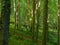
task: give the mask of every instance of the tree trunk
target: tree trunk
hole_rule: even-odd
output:
[[[18,0],[18,6],[17,7],[18,15],[17,19],[18,17],[17,22],[18,20],[18,27],[17,25],[18,30],[22,30],[20,28],[20,0]]]
[[[8,45],[9,32],[9,28],[10,16],[10,7],[11,3],[10,5],[10,0],[2,0],[1,4],[2,2],[2,12],[1,13],[3,17],[2,20],[2,24],[3,36],[3,45]]]
[[[39,27],[39,23],[40,11],[40,0],[38,0],[36,6],[36,14],[37,20],[36,31],[36,45],[38,45],[38,33]]]
[[[16,29],[17,31],[18,27],[18,6],[16,2],[16,0],[12,0],[14,1],[14,10],[15,20],[15,24],[14,33]]]
[[[58,44],[56,45],[60,45],[60,0],[58,0]]]
[[[48,0],[44,0],[43,12],[43,34],[42,41],[42,45],[47,45],[46,42],[47,44],[47,39],[48,27],[48,22],[47,24],[48,16]]]
[[[35,0],[33,0],[33,12],[32,23],[32,37],[33,45],[34,45],[34,35],[35,23],[35,14],[36,4]]]
[[[20,15],[19,17],[20,13],[20,0],[18,0],[18,3],[16,3],[16,0],[12,0],[14,1],[14,7],[15,19],[15,29],[14,27],[15,30],[14,31],[19,29],[19,19]]]

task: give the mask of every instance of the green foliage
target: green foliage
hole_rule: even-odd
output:
[[[49,38],[49,42],[47,42],[48,45],[56,45],[57,44],[57,31],[56,30],[57,30],[57,0],[49,0],[49,4],[48,4],[48,7],[49,9],[48,9],[48,20],[49,22],[48,25],[49,25],[49,30],[51,30],[51,31],[49,31],[49,35],[48,38]],[[29,20],[32,19],[32,13],[31,12],[32,12],[32,0],[28,1],[28,0],[20,0],[20,15],[19,16],[20,16],[20,19],[19,20],[20,20],[20,28],[21,30],[18,31],[18,30],[14,32],[17,32],[18,34],[22,34],[22,35],[28,35],[28,36],[32,36],[32,34],[29,34],[29,31],[27,31],[27,27],[26,27],[27,25],[26,25],[26,21],[28,22],[28,26],[31,26],[31,22]],[[42,25],[43,23],[42,23],[42,18],[44,17],[42,16],[42,9],[43,9],[43,0],[40,1],[41,2],[41,5],[40,5],[40,17],[39,17],[39,21],[40,23],[39,23],[39,34],[38,35],[39,35],[39,39],[40,41],[42,40],[42,29],[43,28]],[[15,42],[14,43],[17,43],[15,44],[16,45],[16,44],[18,45],[21,44],[21,45],[24,45],[25,41],[27,45],[31,45],[32,42],[27,39],[26,39],[24,41],[23,40],[19,43],[17,39],[16,40],[13,37],[11,37],[12,39],[11,40],[15,40]],[[11,14],[11,22],[14,22],[14,14],[13,13]],[[14,29],[14,24],[12,24],[12,23],[10,24],[10,30]],[[12,12],[14,11],[12,9],[14,9],[12,8],[11,10],[12,10]],[[29,27],[29,30],[30,30],[30,27]],[[55,32],[53,30],[55,30]],[[13,7],[13,6],[10,6]],[[27,18],[27,17],[29,17]],[[18,1],[17,1],[18,2]],[[29,15],[29,16],[28,15]],[[24,25],[25,25],[25,26]],[[30,32],[31,33],[31,32]],[[17,37],[17,36],[16,36]],[[19,36],[18,36],[19,37]],[[13,42],[13,41],[12,42]]]
[[[10,15],[10,24],[9,27],[10,27],[9,29],[11,30],[9,32],[11,33],[9,34],[9,45],[32,45],[32,40],[31,37],[32,37],[32,31],[31,31],[32,14],[33,12],[32,11],[33,10],[33,5],[32,4],[33,4],[33,1],[32,0],[20,0],[20,10],[19,11],[20,11],[20,14],[19,17],[21,17],[19,18],[19,25],[20,27],[19,28],[20,30],[14,30],[14,27],[15,27],[15,14],[14,14],[14,3],[13,0],[11,0],[11,15]],[[49,26],[48,41],[47,43],[48,45],[57,45],[57,19],[59,19],[57,18],[57,9],[59,9],[57,8],[57,0],[50,0],[48,1],[49,3],[48,3],[48,26]],[[42,21],[43,20],[43,2],[44,0],[40,0],[40,2],[41,4],[40,4],[40,9],[39,10],[40,10],[40,16],[39,16],[39,32],[38,32],[38,39],[40,43],[42,40],[43,21]],[[36,24],[36,20],[35,20],[35,30],[34,31],[35,31],[35,33],[36,33],[36,25],[38,25]],[[18,0],[16,0],[16,5],[18,5]],[[36,38],[36,34],[34,35],[34,38]],[[34,45],[36,45],[36,42],[34,42]],[[1,6],[0,6],[0,11],[1,11]],[[36,19],[36,16],[35,16],[35,19]],[[0,4],[1,5],[1,4]],[[1,12],[0,12],[1,13]],[[36,15],[37,15],[37,14]],[[1,15],[0,15],[1,16]],[[40,44],[39,45],[40,45]]]

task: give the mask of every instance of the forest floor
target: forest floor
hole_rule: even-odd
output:
[[[10,30],[9,37],[9,45],[31,45],[32,41],[32,35],[30,31],[30,33],[25,31],[21,31],[17,30],[14,32],[14,30]],[[1,29],[0,32],[0,45],[2,45],[3,37],[2,39],[3,35]],[[53,33],[53,31],[49,33],[51,33],[50,36],[52,33],[52,36],[55,35],[56,33],[57,32]],[[39,39],[38,41],[39,45],[41,44],[41,40]],[[53,38],[54,42],[56,39],[56,36],[54,36],[55,38]],[[34,42],[35,44],[37,43],[35,42]],[[39,36],[39,38],[40,38],[40,37]],[[52,38],[53,37],[51,37],[51,38]]]
[[[12,31],[10,30],[10,34],[11,36],[10,37],[11,37],[11,39],[10,40],[11,40],[12,38],[14,38],[13,40],[15,40],[19,42],[17,45],[18,45],[18,44],[21,45],[21,44],[19,44],[19,43],[23,43],[23,45],[25,44],[25,45],[28,45],[29,43],[32,43],[32,37],[31,34],[26,32],[25,33],[23,31],[15,31],[15,32],[12,30]],[[41,41],[38,40],[38,44],[41,44]],[[36,43],[35,41],[34,43]],[[12,45],[13,43],[11,44]],[[11,41],[10,41],[11,42]],[[15,42],[15,41],[14,42]],[[28,43],[27,42],[28,42]]]

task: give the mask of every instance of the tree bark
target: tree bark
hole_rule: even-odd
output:
[[[2,24],[3,36],[3,45],[8,45],[9,32],[9,28],[10,16],[10,7],[11,3],[10,5],[10,0],[3,0],[1,1],[2,5],[2,12],[1,13],[3,17],[2,20]]]
[[[48,28],[48,21],[47,23],[48,17],[48,0],[44,0],[43,12],[43,32],[42,36],[43,34],[42,41],[42,45],[47,45],[47,40]]]
[[[58,44],[56,45],[60,45],[60,0],[58,0]]]
[[[38,0],[36,6],[36,13],[37,21],[36,25],[37,23],[36,28],[36,45],[38,45],[38,37],[39,27],[39,23],[40,11],[40,0]]]
[[[34,35],[35,23],[35,12],[36,6],[36,2],[37,1],[33,0],[33,12],[32,23],[32,39],[33,45],[34,45]]]

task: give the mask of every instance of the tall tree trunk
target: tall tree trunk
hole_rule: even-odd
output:
[[[36,45],[38,45],[38,33],[39,27],[39,23],[40,11],[40,0],[38,0],[36,6],[36,14],[37,20],[36,31]]]
[[[3,17],[2,20],[2,24],[3,36],[3,45],[8,45],[9,32],[9,28],[10,16],[10,7],[11,3],[10,5],[10,0],[2,0],[1,4],[2,2],[2,12],[1,13]]]
[[[36,4],[35,0],[33,0],[33,12],[32,23],[32,37],[33,45],[34,45],[34,35],[35,23],[35,14]]]
[[[1,11],[2,5],[1,4],[1,0],[0,1],[0,32],[2,28],[2,18]]]
[[[19,19],[20,15],[19,17],[20,13],[20,0],[18,0],[18,3],[16,3],[16,0],[14,0],[14,7],[15,19],[15,28],[13,29],[18,30],[19,28]]]
[[[17,31],[18,27],[18,16],[17,5],[16,0],[12,0],[14,1],[14,10],[15,20],[15,24],[14,33],[16,29]]]
[[[48,27],[47,18],[48,20],[48,0],[44,0],[43,12],[43,34],[42,41],[42,45],[47,45],[46,42],[47,44],[47,39]]]
[[[60,0],[58,0],[58,44],[56,45],[60,45]]]
[[[20,31],[20,0],[18,0],[18,4],[17,8],[18,14],[17,18],[19,19],[17,19],[18,25],[17,27]]]

